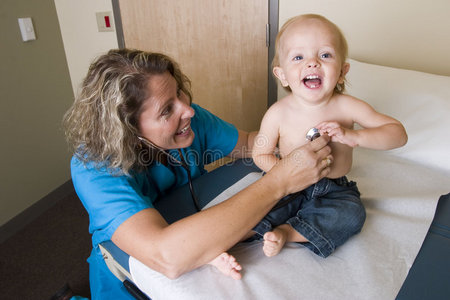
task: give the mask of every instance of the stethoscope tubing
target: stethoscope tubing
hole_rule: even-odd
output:
[[[148,147],[154,148],[165,154],[169,159],[177,164],[183,168],[187,173],[188,180],[190,193],[195,207],[197,211],[201,211],[201,206],[200,208],[199,202],[194,189],[191,173],[187,164],[180,149],[177,149],[180,156],[180,160],[179,160],[169,153],[164,149],[158,146],[149,140],[143,137],[139,136],[136,137]]]

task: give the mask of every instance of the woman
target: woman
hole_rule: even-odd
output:
[[[283,196],[305,188],[329,173],[330,149],[327,145],[329,138],[323,137],[294,151],[275,166],[262,178],[227,201],[168,225],[152,204],[157,197],[166,191],[187,183],[187,174],[184,169],[170,164],[163,149],[178,159],[186,159],[193,178],[205,172],[203,166],[210,162],[211,155],[204,155],[210,151],[237,158],[249,156],[255,133],[249,133],[239,130],[191,102],[190,82],[175,63],[165,55],[124,49],[110,51],[93,62],[83,83],[81,93],[64,117],[67,138],[74,151],[71,166],[73,184],[78,195],[89,214],[94,248],[89,259],[90,267],[91,295],[93,299],[109,299],[130,298],[120,282],[108,271],[97,245],[105,240],[112,240],[118,247],[156,271],[173,278],[207,263],[211,263],[234,278],[240,278],[240,265],[229,255],[224,252],[242,239]],[[198,154],[185,156],[186,152]],[[215,160],[221,156],[214,155]]]

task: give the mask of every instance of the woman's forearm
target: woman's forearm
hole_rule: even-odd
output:
[[[248,234],[257,223],[264,217],[283,195],[280,191],[279,185],[269,175],[264,177],[229,199],[219,204],[199,213],[179,221],[166,228],[167,237],[171,237],[166,240],[167,243],[164,250],[166,254],[170,253],[177,273],[179,275],[196,268],[209,262],[222,252],[226,251],[241,240],[244,236]],[[179,255],[181,250],[184,255]],[[181,244],[180,241],[186,241]]]
[[[283,194],[278,182],[274,180],[274,176],[269,174],[229,199],[217,205],[168,225],[155,209],[148,209],[140,212],[125,221],[115,232],[112,239],[117,246],[146,265],[170,278],[176,278],[182,274],[205,264],[240,241],[267,213]]]
[[[240,241],[270,210],[278,201],[282,197],[288,194],[305,188],[328,174],[329,169],[323,159],[329,155],[330,148],[325,146],[329,139],[324,138],[316,143],[311,143],[307,146],[297,150],[281,160],[262,178],[226,201],[200,212],[168,225],[155,209],[148,209],[138,213],[120,225],[113,236],[113,241],[123,250],[153,269],[164,274],[170,278],[175,278],[182,274],[205,264]]]

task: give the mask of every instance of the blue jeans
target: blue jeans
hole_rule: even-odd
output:
[[[285,201],[287,197],[292,197],[292,200],[285,205],[277,209],[272,211],[253,229],[256,233],[256,237],[261,239],[266,232],[271,231],[276,227],[282,224],[289,224],[298,232],[305,237],[309,242],[301,243],[316,254],[325,257],[329,256],[335,249],[346,241],[352,236],[360,232],[363,226],[366,216],[365,210],[360,198],[360,194],[355,182],[349,180],[345,177],[334,179],[324,178],[317,183],[300,192],[284,197],[280,202]]]

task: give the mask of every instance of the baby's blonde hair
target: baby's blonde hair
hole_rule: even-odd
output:
[[[272,69],[280,66],[280,42],[281,38],[288,27],[292,24],[296,22],[311,19],[315,19],[320,21],[324,23],[329,26],[334,32],[338,38],[339,46],[338,51],[342,64],[345,63],[348,56],[348,45],[344,35],[337,25],[330,21],[326,18],[320,15],[316,14],[303,14],[291,18],[285,22],[279,31],[276,38],[275,45],[275,53],[274,57],[272,61]],[[345,80],[342,84],[338,83],[335,88],[335,93],[342,93],[345,89]],[[288,91],[292,90],[288,87],[285,87]]]

